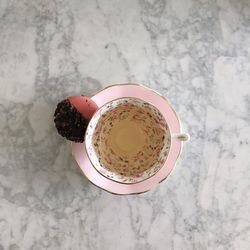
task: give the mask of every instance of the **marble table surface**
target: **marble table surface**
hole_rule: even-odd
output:
[[[79,249],[102,250],[187,250],[191,249],[202,250],[250,250],[250,0],[244,0],[91,0],[37,0],[31,1],[19,0],[0,0],[0,246],[1,250]],[[99,189],[83,178],[80,171],[71,156],[70,144],[56,134],[53,123],[53,113],[57,102],[67,96],[81,94],[91,95],[107,83],[140,82],[160,92],[168,98],[180,115],[184,131],[190,132],[191,140],[184,146],[182,156],[170,178],[149,192],[141,195],[127,196],[115,196]]]

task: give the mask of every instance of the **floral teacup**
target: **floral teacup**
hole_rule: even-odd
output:
[[[104,176],[114,181],[125,183],[136,183],[144,180],[156,174],[166,162],[171,144],[171,134],[166,121],[158,109],[151,104],[141,99],[132,97],[119,98],[107,103],[98,109],[98,110],[93,116],[86,131],[85,138],[86,151],[92,164],[97,171]]]
[[[72,153],[82,172],[89,181],[102,189],[114,194],[137,194],[147,192],[160,183],[168,178],[172,172],[181,153],[183,142],[189,139],[188,134],[183,133],[179,117],[166,98],[148,87],[135,83],[126,83],[109,85],[92,96],[91,99],[98,107],[97,111],[93,115],[87,128],[84,143],[72,143]]]

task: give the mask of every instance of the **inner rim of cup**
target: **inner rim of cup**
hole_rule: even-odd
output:
[[[171,141],[170,131],[166,122],[163,116],[155,106],[138,98],[127,97],[129,98],[121,98],[111,101],[100,108],[93,116],[86,132],[85,142],[88,155],[94,167],[104,176],[113,180],[124,183],[135,183],[146,179],[154,175],[164,164],[166,162],[170,147]],[[140,125],[142,129],[149,129],[143,134],[150,137],[143,149],[141,153],[145,154],[135,158],[131,158],[133,161],[126,159],[119,160],[120,155],[116,153],[114,156],[115,147],[112,148],[108,142],[105,143],[105,130],[113,131],[109,121],[116,122],[115,117],[128,114],[126,118],[130,119],[140,111],[145,112],[138,118],[142,118],[146,115],[153,116],[150,118],[146,118],[146,121],[142,119],[141,126],[139,121],[131,121]],[[158,157],[152,158],[149,162],[150,154],[154,154]],[[154,131],[158,131],[158,135],[154,135]],[[148,161],[150,164],[146,167]],[[153,149],[149,150],[151,146]]]

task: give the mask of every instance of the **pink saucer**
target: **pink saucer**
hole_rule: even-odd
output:
[[[177,136],[181,134],[180,122],[176,113],[165,98],[149,88],[137,84],[130,83],[126,84],[120,84],[108,86],[90,98],[100,107],[107,103],[117,98],[130,97],[134,97],[139,98],[154,105],[163,115],[170,129],[172,141],[168,157],[163,167],[153,176],[141,182],[130,184],[125,184],[113,181],[100,174],[92,165],[87,154],[84,143],[72,143],[72,153],[83,173],[91,183],[105,190],[114,194],[139,194],[148,191],[168,177],[175,165],[177,159],[181,152],[182,143],[183,137]]]

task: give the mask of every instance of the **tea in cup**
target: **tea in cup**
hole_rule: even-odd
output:
[[[159,171],[167,159],[171,144],[171,134],[168,126],[163,116],[157,108],[151,104],[141,99],[132,97],[120,98],[107,103],[98,109],[91,119],[86,131],[85,138],[86,151],[91,162],[95,169],[104,176],[115,181],[123,183],[136,183],[151,177]]]

